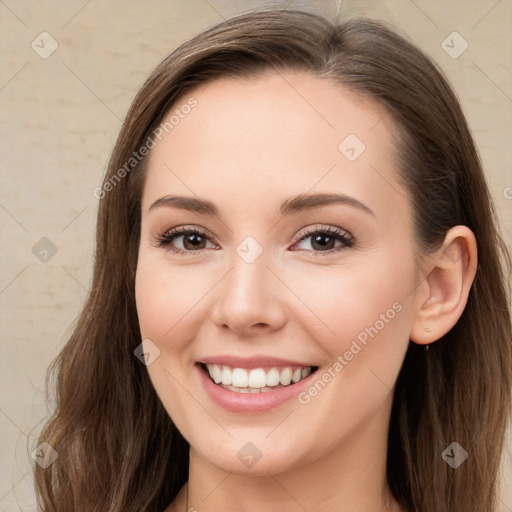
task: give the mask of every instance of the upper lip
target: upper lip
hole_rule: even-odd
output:
[[[224,365],[233,368],[244,368],[275,367],[287,367],[291,366],[298,367],[312,367],[312,364],[299,361],[293,361],[288,359],[278,358],[270,356],[265,356],[241,357],[230,355],[217,355],[203,358],[197,361],[200,363]]]

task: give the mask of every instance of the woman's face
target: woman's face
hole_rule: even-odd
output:
[[[416,264],[411,209],[405,190],[399,185],[390,117],[379,107],[326,80],[303,73],[268,73],[253,81],[221,79],[203,85],[175,105],[167,117],[180,113],[151,153],[142,201],[142,227],[136,283],[137,307],[150,378],[166,410],[198,456],[229,472],[276,473],[365,446],[369,455],[385,445],[394,385],[407,348],[413,317],[420,299],[416,294],[421,272]],[[188,102],[195,108],[180,108]]]

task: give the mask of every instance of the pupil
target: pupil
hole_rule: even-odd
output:
[[[185,247],[187,246],[187,242],[191,244],[193,248],[197,248],[200,243],[201,245],[202,240],[201,239],[201,235],[193,234],[191,234],[187,236],[189,237],[185,237],[184,242]]]
[[[320,245],[320,247],[325,248],[331,242],[334,240],[331,236],[323,234],[321,234],[314,237],[313,244],[315,244],[315,243]],[[322,239],[327,239],[327,242],[322,243]]]

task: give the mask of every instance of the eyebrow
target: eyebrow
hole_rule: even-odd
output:
[[[282,216],[288,216],[313,209],[319,207],[334,204],[342,204],[354,207],[368,214],[375,216],[374,212],[367,206],[353,197],[343,194],[332,194],[318,193],[316,194],[301,194],[287,199],[280,205],[280,212]],[[220,214],[213,202],[203,199],[186,196],[182,196],[166,195],[153,202],[149,208],[148,212],[155,208],[163,206],[176,208],[216,217],[220,219]]]

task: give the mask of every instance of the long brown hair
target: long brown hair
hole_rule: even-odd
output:
[[[361,18],[335,24],[319,16],[293,10],[266,10],[238,16],[207,30],[180,46],[153,71],[132,103],[112,154],[102,189],[97,224],[95,263],[91,291],[70,339],[48,369],[47,386],[55,391],[54,412],[40,434],[39,443],[48,442],[58,453],[58,458],[46,470],[34,463],[36,489],[42,512],[139,511],[160,512],[172,501],[188,476],[188,444],[177,430],[157,396],[144,365],[133,355],[141,341],[134,296],[134,285],[140,229],[140,203],[146,157],[126,168],[126,163],[150,137],[172,105],[202,83],[226,76],[256,76],[264,70],[298,69],[335,82],[384,106],[401,133],[397,151],[401,165],[399,170],[413,206],[417,245],[424,254],[439,247],[448,229],[459,224],[468,226],[476,236],[479,254],[478,269],[465,310],[454,328],[426,352],[411,342],[396,384],[389,434],[387,476],[393,494],[405,510],[423,512],[487,512],[496,511],[498,472],[510,405],[512,381],[512,338],[507,286],[510,258],[497,231],[495,215],[479,158],[460,105],[445,78],[428,57],[384,23]],[[442,451],[454,441],[467,450],[470,460],[455,470],[443,461]]]

